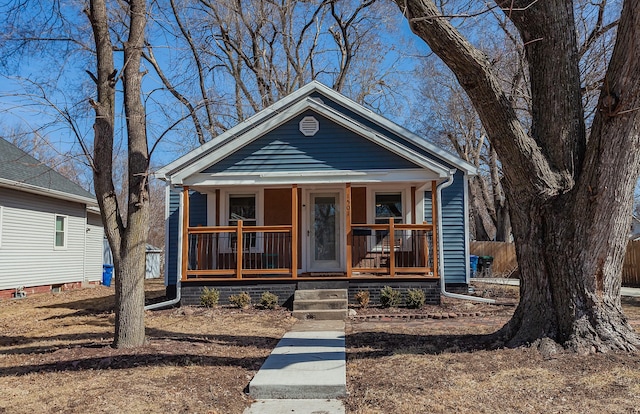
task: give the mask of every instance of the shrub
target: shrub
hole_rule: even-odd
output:
[[[261,295],[260,301],[260,305],[265,309],[275,309],[278,305],[278,296],[270,292],[266,291]]]
[[[251,299],[250,295],[246,292],[240,292],[242,293],[236,295],[232,295],[229,297],[229,301],[234,305],[239,308],[243,309],[248,307],[251,303]]]
[[[423,290],[419,289],[409,289],[407,292],[406,302],[408,307],[414,309],[419,309],[423,307],[425,303],[426,299],[425,295]]]
[[[360,307],[365,308],[369,305],[370,299],[370,292],[368,291],[360,291],[355,294],[355,298],[358,303]]]
[[[396,307],[399,305],[401,296],[400,291],[395,290],[389,286],[385,286],[380,292],[380,301],[382,306],[386,308],[391,307]]]
[[[202,306],[210,308],[217,306],[219,299],[220,295],[219,291],[215,289],[211,289],[204,287],[201,294],[200,298],[200,302]]]

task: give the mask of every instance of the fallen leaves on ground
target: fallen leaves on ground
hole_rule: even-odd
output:
[[[280,338],[295,322],[287,310],[273,310],[186,307],[146,312],[147,340],[146,346],[132,350],[113,349],[113,288],[97,288],[31,296],[25,299],[0,301],[0,413],[184,413],[227,414],[242,413],[252,402],[245,392],[248,384]],[[632,354],[601,354],[584,357],[562,353],[547,359],[531,348],[501,349],[489,336],[508,320],[514,308],[445,299],[442,306],[425,307],[422,311],[403,309],[377,309],[357,310],[359,315],[429,313],[456,314],[445,319],[406,319],[400,318],[354,319],[347,322],[347,381],[350,394],[345,400],[348,413],[621,413],[640,412],[640,356]],[[622,298],[625,312],[636,329],[640,326],[640,299]],[[513,289],[482,289],[481,295],[514,301]],[[147,297],[154,301],[160,300],[164,292],[161,281],[147,281]]]

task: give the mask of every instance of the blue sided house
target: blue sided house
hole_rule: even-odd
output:
[[[158,171],[157,175],[167,183],[167,231],[166,280],[168,295],[179,294],[183,304],[197,304],[204,286],[218,288],[222,304],[230,294],[247,291],[255,302],[265,290],[275,293],[284,304],[297,289],[319,287],[348,288],[350,298],[359,291],[369,290],[373,302],[383,285],[400,290],[423,288],[430,303],[439,303],[441,284],[454,291],[466,290],[469,279],[467,181],[476,171],[475,167],[323,85],[314,81]]]

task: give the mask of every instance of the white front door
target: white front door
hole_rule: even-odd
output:
[[[309,261],[309,266],[308,270],[312,272],[335,271],[342,271],[341,254],[341,218],[340,192],[318,192],[316,193],[310,193],[309,226],[308,235],[309,241],[308,245],[310,250],[308,253]]]

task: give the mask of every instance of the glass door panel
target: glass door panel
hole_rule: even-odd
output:
[[[329,270],[340,270],[340,215],[339,194],[336,193],[311,194],[311,206],[310,229],[309,233],[310,241],[310,271]]]

